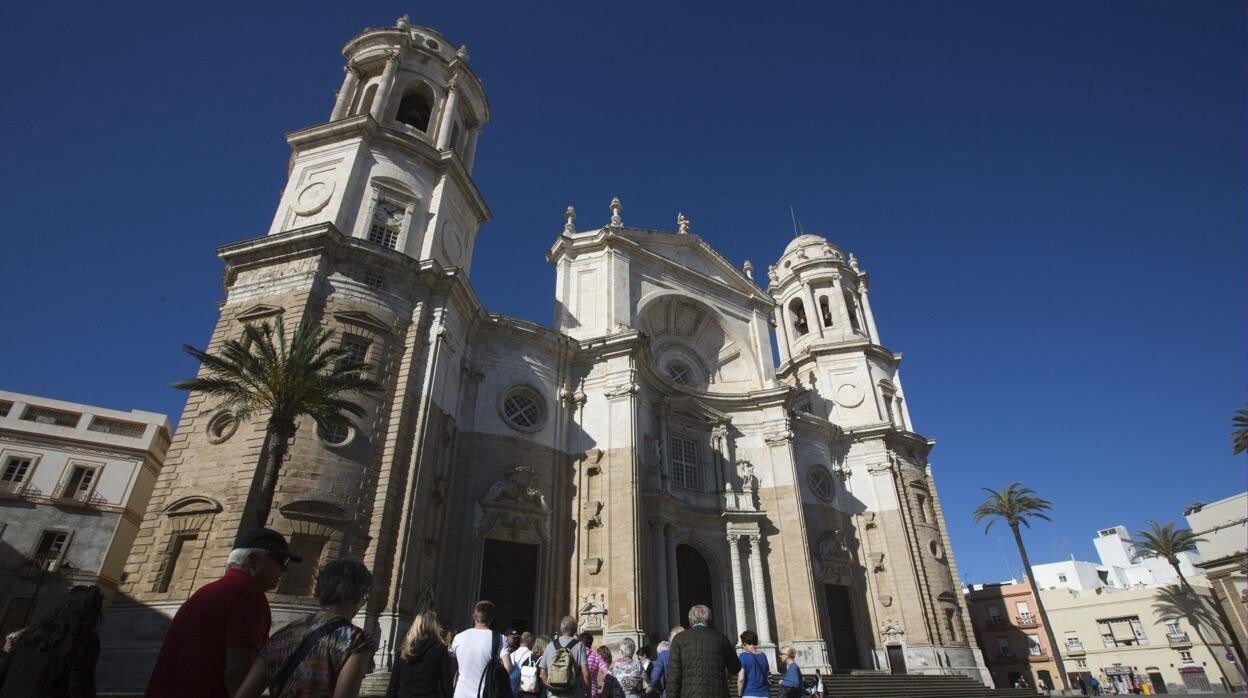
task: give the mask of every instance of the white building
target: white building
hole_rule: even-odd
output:
[[[22,627],[74,584],[98,584],[107,598],[115,593],[128,555],[170,442],[170,425],[166,416],[137,410],[121,411],[10,392],[0,390],[0,634]]]
[[[1099,588],[1126,589],[1144,587],[1160,587],[1178,582],[1178,577],[1166,560],[1149,557],[1137,557],[1137,551],[1125,526],[1118,525],[1099,530],[1094,542],[1100,563],[1073,560],[1033,565],[1032,570],[1041,589],[1063,588],[1077,590],[1091,590]],[[1197,555],[1183,552],[1180,556],[1180,570],[1189,578],[1199,573],[1194,565]]]

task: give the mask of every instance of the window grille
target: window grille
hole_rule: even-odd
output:
[[[96,416],[92,418],[87,430],[98,432],[133,437],[142,437],[146,429],[145,424]]]
[[[668,374],[671,379],[678,384],[683,385],[691,385],[692,379],[690,369],[685,364],[678,363],[673,363],[668,366]]]
[[[689,489],[698,489],[699,483],[698,451],[696,441],[687,438],[677,437],[671,437],[671,464],[673,482],[678,486]]]
[[[503,404],[504,416],[515,425],[527,429],[536,428],[542,422],[542,408],[538,401],[532,396],[526,392],[517,391],[505,397]]]
[[[8,416],[9,413],[13,404],[11,401],[4,401],[0,400],[0,417]]]
[[[61,560],[68,542],[68,533],[56,531],[44,531],[42,535],[38,546],[33,557],[35,562],[44,570],[49,570]]]
[[[391,249],[397,249],[397,245],[399,234],[397,229],[374,222],[370,225],[368,233],[368,239],[372,242],[379,244]]]
[[[45,424],[52,424],[67,427],[76,427],[82,415],[77,413],[51,408],[36,406],[27,406],[22,416],[22,420]]]
[[[90,495],[97,473],[97,468],[88,466],[74,466],[67,484],[61,494],[62,498],[86,501]]]
[[[808,484],[815,495],[821,499],[826,500],[833,500],[835,493],[834,484],[830,473],[824,468],[820,466],[813,467],[808,476]]]
[[[344,335],[341,347],[347,352],[342,361],[346,364],[360,365],[366,363],[370,347],[371,347],[371,342],[365,339],[349,335]]]
[[[385,284],[385,275],[379,272],[370,270],[364,273],[363,278],[363,283],[369,286],[377,288],[384,288]]]
[[[338,420],[319,425],[320,436],[323,441],[331,445],[339,445],[345,443],[349,438],[351,434],[350,426],[344,421]]]
[[[33,462],[31,458],[11,456],[6,461],[3,471],[0,475],[0,492],[15,494],[21,492],[25,485]]]

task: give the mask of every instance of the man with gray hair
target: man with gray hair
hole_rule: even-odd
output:
[[[227,571],[223,577],[202,587],[182,604],[171,623],[145,693],[148,698],[226,698],[235,694],[269,635],[271,616],[265,592],[276,587],[289,562],[300,562],[302,558],[292,555],[285,537],[272,529],[262,528],[241,533],[237,538],[227,560]]]
[[[538,664],[542,684],[553,694],[572,698],[589,697],[591,682],[586,655],[587,650],[577,637],[578,628],[576,619],[570,615],[562,618],[559,628],[560,635],[547,645]]]
[[[710,627],[711,611],[707,606],[698,604],[692,607],[688,614],[690,629],[671,639],[666,670],[668,698],[728,698],[728,677],[737,675],[742,668],[731,641]]]

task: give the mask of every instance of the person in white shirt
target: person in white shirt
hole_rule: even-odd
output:
[[[521,632],[513,630],[509,632],[509,646],[511,646],[511,637],[518,637],[518,646],[512,648],[510,653],[513,665],[522,665],[528,660],[532,653],[531,648],[533,640],[533,635],[529,632]]]
[[[491,629],[494,613],[494,605],[489,601],[481,600],[474,606],[473,615],[474,624],[472,628],[466,629],[455,635],[450,648],[450,653],[457,665],[454,698],[478,698],[484,672],[491,659],[497,652],[505,671],[511,673],[512,661],[505,638]]]

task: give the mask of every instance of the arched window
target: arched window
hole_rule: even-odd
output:
[[[789,309],[792,325],[798,337],[803,336],[809,332],[809,327],[804,309],[804,306],[800,298],[794,298],[789,305]]]
[[[852,330],[855,333],[861,333],[861,323],[859,319],[857,304],[853,294],[848,289],[844,293],[844,298]]]
[[[820,297],[819,302],[819,308],[822,322],[824,327],[832,327],[833,323],[832,316],[830,310],[829,298],[825,295]]]
[[[406,89],[399,104],[396,120],[421,131],[428,131],[434,100],[434,96],[431,88],[421,80],[414,80]]]

